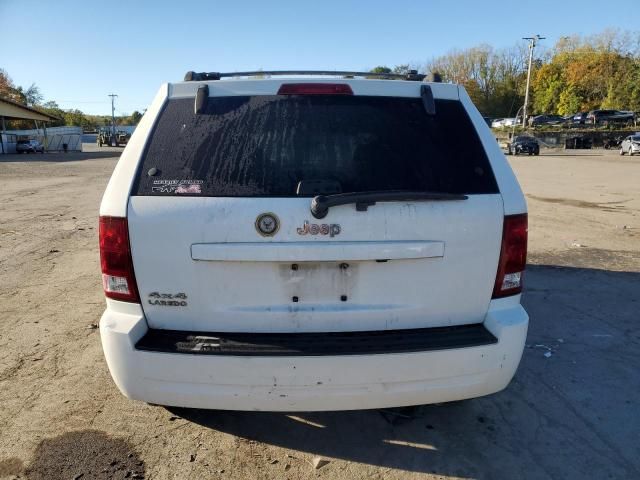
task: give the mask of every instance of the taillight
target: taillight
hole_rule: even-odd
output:
[[[347,84],[323,83],[283,83],[278,90],[278,95],[354,95],[351,87]]]
[[[101,216],[99,220],[99,241],[102,276],[104,292],[107,297],[122,301],[140,303],[133,267],[128,232],[127,218]]]
[[[522,287],[523,275],[526,265],[527,243],[528,228],[527,214],[505,216],[503,228],[502,243],[498,267],[493,294],[492,298],[498,298],[517,294],[522,292]]]

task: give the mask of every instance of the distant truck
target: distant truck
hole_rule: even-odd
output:
[[[111,130],[107,129],[103,129],[98,132],[97,140],[97,144],[100,148],[104,145],[109,146],[123,146],[127,144],[131,136],[131,134],[123,130],[119,130],[115,132],[115,135],[112,134]]]

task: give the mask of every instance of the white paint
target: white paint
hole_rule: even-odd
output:
[[[340,241],[322,242],[228,242],[195,244],[191,246],[191,259],[202,261],[231,261],[254,262],[289,262],[346,261],[419,259],[428,258],[442,257],[444,253],[444,242],[420,241],[344,242]]]
[[[460,99],[467,110],[489,157],[501,194],[469,196],[467,201],[437,202],[380,202],[359,213],[352,204],[332,208],[323,222],[342,225],[340,236],[301,236],[296,232],[305,220],[312,221],[309,198],[186,198],[129,196],[137,167],[157,115],[168,97],[191,97],[201,83],[209,83],[211,96],[275,94],[282,83],[324,81],[306,78],[300,79],[239,80],[177,83],[162,87],[126,147],[108,185],[100,209],[100,215],[128,217],[135,272],[143,306],[109,300],[101,322],[101,336],[109,368],[119,388],[130,398],[168,405],[205,408],[260,410],[327,410],[397,406],[458,400],[497,392],[509,383],[521,358],[528,322],[518,296],[490,301],[496,273],[504,214],[526,213],[526,202],[514,175],[491,132],[461,86],[431,83],[435,98]],[[364,331],[482,323],[500,340],[496,345],[408,354],[308,357],[240,357],[150,353],[135,350],[134,345],[150,327],[196,331],[291,332]],[[419,97],[421,82],[331,79],[335,83],[349,83],[356,95]],[[262,237],[254,228],[257,215],[274,211],[280,219],[280,229],[274,237]],[[150,292],[187,294],[187,307],[157,306],[148,303]],[[347,269],[338,268],[341,261],[350,263]],[[299,269],[290,268],[293,261],[301,263]],[[389,258],[384,264],[374,260]]]
[[[275,95],[282,84],[291,83],[321,83],[344,84],[350,85],[355,95],[402,97],[420,97],[420,87],[424,82],[379,80],[369,79],[316,78],[277,78],[259,80],[249,79],[241,79],[200,82],[196,81],[170,84],[169,97],[176,98],[194,97],[199,86],[205,84],[209,86],[209,96],[267,95]],[[459,95],[457,86],[453,84],[438,83],[429,83],[435,99],[444,99],[459,100]]]
[[[465,201],[429,202],[381,202],[360,213],[353,205],[332,207],[323,222],[341,224],[341,233],[334,238],[298,234],[297,230],[305,220],[312,221],[309,198],[234,198],[150,196],[134,196],[130,198],[128,217],[134,268],[147,320],[153,328],[201,331],[294,332],[392,329],[456,325],[483,321],[494,285],[500,247],[503,216],[501,196],[496,195],[472,195]],[[304,279],[292,274],[290,264],[273,261],[250,262],[260,256],[275,255],[276,243],[293,242],[308,246],[308,261],[320,260],[317,242],[329,245],[336,242],[362,244],[363,261],[349,261],[350,267],[345,273],[339,270],[337,261],[323,269],[308,271]],[[380,244],[380,258],[385,259],[384,244],[407,242],[437,242],[445,245],[444,255],[432,258],[397,259],[381,264],[365,257],[376,256],[367,241]],[[226,254],[238,261],[193,261],[192,244],[249,243],[238,252],[231,248]],[[186,307],[172,308],[147,303],[151,292],[175,293],[182,292],[188,296]],[[280,229],[274,237],[262,237],[255,229],[256,218],[263,212],[274,212],[280,219]],[[289,252],[290,258],[301,261],[300,248]],[[342,295],[348,295],[349,302],[340,301]],[[293,296],[299,297],[299,302],[292,304]]]
[[[484,324],[499,339],[498,343],[488,346],[404,354],[305,357],[242,357],[155,353],[136,350],[134,345],[146,332],[148,327],[142,314],[134,315],[107,310],[100,321],[100,333],[105,354],[112,377],[123,394],[132,399],[165,405],[195,408],[274,411],[321,411],[378,408],[446,402],[492,394],[505,388],[513,376],[521,358],[528,325],[528,317],[521,305],[512,308],[488,311]]]

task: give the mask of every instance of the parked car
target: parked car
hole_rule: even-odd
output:
[[[613,110],[594,110],[589,112],[586,118],[588,123],[596,124],[619,123],[626,123],[633,124],[635,116],[633,112]]]
[[[518,122],[521,122],[521,119],[511,118],[503,118],[499,119],[495,119],[491,124],[491,128],[499,128],[508,127],[512,126]]]
[[[529,118],[529,125],[531,126],[554,125],[559,124],[564,122],[564,118],[560,115],[548,114],[544,114]]]
[[[16,153],[20,154],[25,153],[44,153],[44,146],[37,140],[31,139],[33,140],[19,140],[16,144]]]
[[[540,147],[538,140],[536,138],[528,136],[516,136],[512,142],[508,146],[508,154],[518,155],[520,154],[539,155]]]
[[[636,134],[625,137],[620,146],[620,155],[624,155],[626,153],[632,156],[637,153],[640,153],[640,134]]]
[[[267,79],[236,78],[238,73],[189,73],[185,81],[162,86],[123,152],[107,186],[100,209],[99,240],[103,287],[108,302],[99,327],[107,364],[118,388],[128,397],[155,404],[212,409],[286,411],[362,409],[453,401],[494,393],[507,387],[521,359],[529,318],[520,303],[527,242],[527,204],[514,174],[463,86],[418,81],[314,76],[309,72],[284,77],[273,71]]]
[[[584,124],[587,122],[587,118],[589,114],[589,112],[581,112],[574,114],[572,117],[572,123],[575,124]]]

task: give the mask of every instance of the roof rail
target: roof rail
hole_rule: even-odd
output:
[[[281,71],[256,71],[234,72],[223,73],[219,72],[196,72],[190,71],[185,74],[184,81],[196,81],[219,80],[223,78],[238,77],[263,76],[291,76],[293,75],[338,76],[349,78],[358,77],[370,77],[378,79],[394,79],[414,81],[424,81],[425,75],[417,73],[417,70],[410,70],[406,73],[402,74],[390,73],[363,72],[343,71],[326,71],[304,70],[283,70]]]

